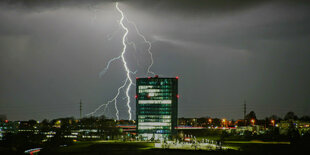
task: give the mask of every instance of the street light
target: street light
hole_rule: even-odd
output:
[[[272,125],[275,126],[275,120],[271,120]]]
[[[253,125],[255,124],[255,120],[253,118],[251,121]]]
[[[222,119],[223,126],[225,127],[226,119]]]

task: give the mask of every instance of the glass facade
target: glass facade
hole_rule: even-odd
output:
[[[136,83],[136,105],[137,127],[137,131],[140,137],[144,139],[155,139],[153,140],[162,139],[170,139],[173,134],[175,134],[175,128],[177,125],[177,113],[178,91],[177,86],[178,78],[166,78],[150,77],[148,78],[137,78]]]

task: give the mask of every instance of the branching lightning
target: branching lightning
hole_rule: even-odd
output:
[[[132,118],[131,114],[130,99],[129,93],[130,89],[133,84],[132,80],[130,76],[130,73],[132,73],[128,67],[127,64],[125,57],[126,49],[127,47],[126,42],[126,38],[128,34],[129,30],[128,29],[124,24],[123,22],[124,20],[124,15],[122,11],[118,6],[118,2],[116,2],[116,6],[115,4],[117,11],[121,14],[121,18],[119,22],[119,23],[121,26],[125,31],[124,36],[123,34],[122,41],[123,47],[121,55],[110,60],[107,65],[105,69],[99,74],[100,77],[104,75],[109,68],[110,64],[115,61],[121,58],[122,61],[125,69],[127,78],[122,86],[118,88],[118,91],[114,98],[106,103],[101,105],[94,111],[86,115],[92,115],[95,113],[104,106],[105,106],[105,111],[107,107],[110,103],[114,102],[116,111],[116,116],[118,120],[119,118],[119,111],[117,107],[117,99],[120,93],[120,90],[124,88],[129,80],[129,83],[126,88],[125,95],[126,93],[127,102],[126,104],[128,108],[129,120],[133,119]]]
[[[96,110],[86,115],[92,115],[94,114],[100,109],[104,106],[105,106],[103,113],[105,112],[107,108],[110,103],[114,102],[116,111],[116,116],[118,120],[119,118],[119,111],[117,107],[117,99],[120,93],[121,89],[122,89],[126,86],[128,79],[127,77],[126,79],[122,86],[118,88],[118,89],[117,93],[113,99],[109,101],[105,104],[100,105],[97,109],[94,109]]]
[[[129,32],[129,30],[124,24],[124,20],[127,20],[126,21],[134,26],[137,33],[143,40],[147,45],[148,43],[148,48],[147,50],[151,58],[151,62],[147,69],[147,75],[150,74],[155,75],[155,73],[151,71],[151,68],[153,64],[153,56],[151,50],[152,46],[150,41],[148,41],[144,35],[140,32],[138,28],[134,22],[128,20],[125,16],[123,12],[119,7],[117,1],[115,6],[117,11],[121,14],[121,18],[118,22],[121,27],[125,32],[122,37],[122,43],[123,47],[122,50],[121,55],[120,55],[109,60],[105,68],[99,73],[99,77],[102,77],[108,70],[111,64],[115,61],[120,60],[123,62],[123,66],[126,72],[126,79],[123,84],[119,87],[116,94],[113,99],[104,104],[102,104],[92,112],[88,114],[87,115],[87,116],[91,115],[91,116],[98,112],[98,110],[99,110],[104,107],[104,109],[101,115],[105,113],[106,110],[110,103],[114,103],[114,107],[116,112],[116,118],[119,119],[119,111],[117,105],[117,100],[121,92],[121,90],[125,89],[124,92],[126,97],[122,99],[127,99],[126,105],[128,109],[128,114],[129,118],[127,119],[132,120],[130,101],[131,103],[131,99],[129,94],[131,86],[135,85],[132,80],[130,75],[132,74],[136,74],[137,71],[133,72],[129,69],[125,56],[127,48],[127,44],[132,45],[135,50],[136,50],[136,44],[127,40],[127,36]]]
[[[127,46],[126,43],[126,38],[129,31],[128,32],[128,28],[124,25],[123,20],[124,22],[124,15],[121,9],[119,9],[118,4],[118,2],[116,2],[116,7],[119,12],[120,12],[121,16],[121,21],[120,19],[119,23],[121,26],[125,31],[125,33],[122,38],[123,50],[121,56],[124,66],[125,70],[126,70],[127,74],[126,74],[129,81],[129,85],[128,83],[126,90],[127,102],[126,104],[128,108],[129,120],[131,120],[131,111],[130,102],[130,98],[129,94],[130,88],[132,84],[133,83],[131,78],[130,75],[130,71],[127,65],[127,64],[124,54],[125,56]]]
[[[113,58],[109,60],[106,67],[99,73],[99,77],[101,77],[106,73],[109,68],[110,64],[115,61],[120,59],[122,57],[120,56]]]
[[[153,57],[153,55],[151,51],[152,46],[151,42],[147,40],[145,36],[143,35],[142,34],[139,30],[135,23],[129,20],[128,19],[127,17],[126,19],[127,21],[134,26],[137,33],[144,41],[144,42],[148,44],[148,48],[147,50],[150,56],[151,60],[151,62],[147,69],[147,74],[150,74],[155,75],[155,73],[150,70],[154,62]]]

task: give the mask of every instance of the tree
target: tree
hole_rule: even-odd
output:
[[[35,125],[37,125],[37,121],[36,121],[32,119],[28,121],[29,126],[32,128],[34,128]]]
[[[256,120],[256,115],[254,111],[251,111],[250,113],[246,115],[246,119],[249,121],[252,119]]]
[[[284,120],[297,120],[298,118],[296,114],[295,116],[295,113],[291,111],[289,112],[285,115]]]
[[[48,120],[46,119],[44,119],[41,123],[41,130],[44,131],[49,131],[51,126]]]
[[[303,116],[300,118],[301,121],[310,122],[310,116],[305,116],[307,115]]]
[[[268,118],[271,120],[275,120],[278,121],[282,119],[276,115],[272,115]]]

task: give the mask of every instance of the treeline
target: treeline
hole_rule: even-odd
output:
[[[46,119],[40,122],[35,120],[13,122],[9,122],[7,127],[14,126],[15,130],[8,130],[4,133],[1,141],[0,142],[0,153],[2,148],[6,148],[6,150],[10,152],[21,153],[28,149],[41,147],[48,148],[58,147],[61,146],[73,144],[73,138],[65,137],[68,135],[72,135],[73,132],[78,132],[77,138],[74,139],[83,140],[82,136],[91,136],[95,135],[101,138],[98,139],[106,139],[106,137],[111,137],[111,139],[121,134],[120,130],[116,128],[116,121],[102,116],[100,117],[87,117],[80,119],[76,119],[72,117],[54,119],[50,121]],[[97,131],[93,133],[88,132],[91,130]],[[47,135],[53,135],[52,137],[48,137]]]

